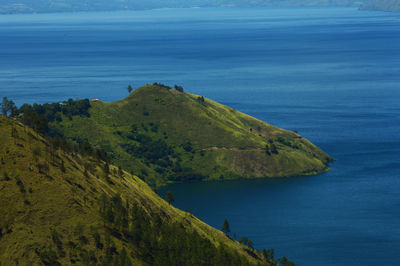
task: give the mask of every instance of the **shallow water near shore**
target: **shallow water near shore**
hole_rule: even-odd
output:
[[[236,237],[246,236],[253,241],[256,248],[274,248],[278,256],[286,256],[299,265],[396,265],[400,259],[400,133],[400,13],[362,12],[352,8],[233,9],[174,9],[131,12],[13,15],[0,16],[0,96],[7,96],[19,105],[23,103],[62,101],[71,98],[97,98],[108,101],[118,100],[127,95],[126,87],[129,83],[134,87],[148,83],[159,82],[171,85],[180,84],[188,91],[208,97],[279,127],[297,131],[336,159],[329,172],[315,176],[274,179],[244,180],[175,184],[159,189],[160,196],[170,189],[174,194],[176,207],[188,209],[211,225],[220,228],[226,217]]]

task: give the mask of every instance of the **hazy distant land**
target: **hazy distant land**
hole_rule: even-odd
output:
[[[382,11],[399,12],[400,12],[400,0],[373,0],[368,3],[362,6],[361,9],[362,10]]]
[[[0,14],[25,13],[39,13],[62,12],[95,11],[126,10],[139,10],[161,8],[178,8],[201,7],[283,7],[306,6],[350,6],[359,7],[364,10],[400,11],[400,0],[307,0],[256,0],[252,1],[244,0],[190,0],[186,1],[180,0],[152,0],[148,1],[136,0],[117,1],[119,0],[99,1],[59,0],[39,0],[35,1],[25,0],[3,0],[0,4]]]

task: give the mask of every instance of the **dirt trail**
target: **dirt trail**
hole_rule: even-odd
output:
[[[217,146],[212,146],[204,148],[200,149],[202,150],[224,150],[241,151],[258,151],[263,150],[262,148],[258,147],[253,147],[249,146],[243,147],[235,147]]]

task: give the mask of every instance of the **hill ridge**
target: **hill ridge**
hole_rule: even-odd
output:
[[[2,141],[0,147],[0,211],[0,265],[24,264],[45,265],[73,264],[80,265],[98,265],[102,263],[117,265],[181,265],[182,261],[187,265],[257,265],[276,265],[275,261],[262,255],[260,251],[249,248],[225,236],[222,232],[207,225],[191,214],[177,209],[160,198],[145,182],[121,169],[93,156],[94,153],[82,147],[80,151],[71,150],[66,143],[59,142],[55,139],[46,139],[31,129],[12,119],[0,115],[0,137]]]
[[[193,180],[216,180],[246,178],[281,177],[318,174],[329,170],[328,165],[332,158],[297,133],[279,128],[202,96],[177,90],[164,85],[155,83],[138,88],[124,99],[109,103],[101,101],[91,102],[82,100],[77,102],[69,101],[62,106],[50,105],[23,108],[22,114],[32,111],[47,117],[49,121],[48,127],[53,134],[59,134],[67,138],[89,143],[102,148],[109,154],[112,162],[122,168],[139,176],[155,188],[170,182]]]

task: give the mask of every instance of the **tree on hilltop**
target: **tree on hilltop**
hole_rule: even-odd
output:
[[[180,92],[184,92],[184,90],[182,86],[176,85],[174,86],[175,90],[176,90]]]
[[[227,219],[225,219],[221,230],[226,234],[228,234],[230,231],[230,227]]]
[[[274,250],[275,249],[271,248],[267,250],[264,248],[262,252],[265,258],[268,259],[274,259]]]
[[[12,100],[8,100],[8,98],[7,97],[3,97],[3,99],[1,105],[2,114],[5,116],[8,116],[9,113],[11,117],[17,115],[18,109],[15,105],[15,104]]]
[[[129,85],[127,89],[129,94],[133,91],[133,89],[131,85]]]
[[[284,256],[282,258],[278,259],[278,260],[282,266],[295,266],[296,264],[291,261]]]

